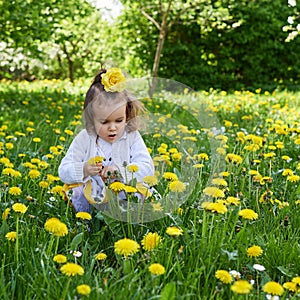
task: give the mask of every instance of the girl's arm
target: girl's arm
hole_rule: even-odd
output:
[[[139,133],[137,133],[137,135],[133,143],[130,148],[130,165],[134,165],[138,166],[138,171],[132,175],[136,178],[138,182],[141,182],[145,176],[154,175],[154,166],[153,161],[145,144],[143,139]]]
[[[68,150],[65,156],[62,160],[58,169],[58,173],[60,178],[63,182],[68,184],[85,182],[89,171],[84,172],[84,166],[89,157],[88,157],[90,150],[90,144],[89,137],[86,132],[82,131],[75,137]]]

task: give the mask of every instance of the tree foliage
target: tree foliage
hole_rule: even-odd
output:
[[[122,0],[123,8],[121,15],[113,22],[104,21],[99,10],[86,0],[43,0],[39,1],[25,0],[0,1],[1,50],[0,55],[0,77],[16,78],[25,73],[33,74],[39,78],[57,77],[74,79],[80,77],[92,76],[103,62],[107,66],[119,66],[133,76],[151,75],[173,79],[186,84],[197,90],[213,88],[229,90],[261,87],[267,89],[272,89],[279,85],[290,88],[299,86],[300,63],[299,50],[300,37],[295,35],[293,39],[288,39],[298,23],[297,19],[299,8],[293,1],[275,0],[271,2],[267,0],[256,1],[212,0],[208,1],[200,0]],[[287,26],[292,19],[294,23]]]

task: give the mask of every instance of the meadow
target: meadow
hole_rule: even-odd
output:
[[[168,92],[157,97],[142,99],[149,112],[149,126],[142,132],[156,166],[156,177],[148,181],[162,194],[161,201],[149,200],[149,207],[153,209],[144,221],[119,219],[94,209],[92,213],[76,213],[65,196],[63,183],[59,180],[57,168],[74,136],[82,127],[81,111],[87,86],[86,82],[71,83],[56,81],[16,82],[2,81],[0,85],[1,114],[0,119],[0,208],[1,212],[0,253],[1,260],[0,299],[243,299],[296,299],[300,297],[300,116],[299,93],[283,91],[263,92],[259,90],[231,93],[213,91],[207,92],[184,92],[174,101]]]

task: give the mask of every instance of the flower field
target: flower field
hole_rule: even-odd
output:
[[[182,94],[176,102],[167,92],[154,99],[144,98],[143,102],[149,113],[149,125],[142,133],[156,166],[156,176],[143,179],[147,184],[154,187],[162,195],[160,200],[149,196],[147,212],[143,219],[133,213],[130,220],[116,217],[94,209],[92,213],[75,213],[64,192],[64,186],[57,174],[58,165],[74,136],[82,127],[81,111],[87,86],[85,82],[70,83],[54,81],[28,83],[0,82],[1,115],[0,120],[0,203],[1,215],[0,250],[1,254],[0,299],[241,299],[298,299],[300,295],[300,94],[286,92],[262,93],[258,91],[229,94],[214,91]],[[128,195],[128,204],[139,201],[130,194],[137,189],[147,196],[148,190],[137,185],[132,187],[119,184],[109,187],[113,193],[123,189]],[[136,171],[132,166],[128,174]]]

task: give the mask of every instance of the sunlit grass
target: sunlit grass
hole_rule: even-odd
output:
[[[300,112],[297,102],[299,95],[284,92],[269,94],[238,92],[229,95],[224,92],[198,93],[187,94],[172,102],[163,99],[143,100],[150,114],[148,131],[142,132],[155,163],[158,181],[156,188],[162,194],[168,189],[170,180],[175,176],[189,185],[186,193],[178,194],[183,200],[180,206],[169,211],[164,218],[141,224],[130,224],[110,218],[94,210],[90,221],[78,217],[61,192],[63,184],[57,174],[58,165],[74,136],[82,128],[81,111],[87,82],[75,83],[53,82],[18,83],[2,82],[0,86],[1,115],[0,120],[0,166],[1,178],[0,203],[2,218],[0,240],[1,252],[0,299],[74,299],[80,295],[94,299],[156,299],[161,295],[166,299],[259,299],[265,299],[268,295],[295,298],[300,294],[299,272],[300,200]],[[216,132],[202,118],[205,114],[216,117],[220,125]],[[52,231],[44,224],[51,218],[57,218],[64,226],[59,228],[56,222]],[[144,238],[148,232],[160,237],[154,244]],[[23,203],[28,210],[20,212],[13,209],[15,203]],[[66,262],[53,261],[57,254],[65,255]],[[281,286],[266,285],[273,281]],[[153,206],[159,212],[160,206]]]

